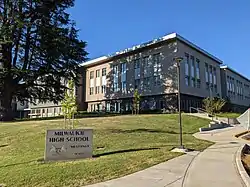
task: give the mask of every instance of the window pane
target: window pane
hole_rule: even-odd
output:
[[[90,74],[90,79],[93,79],[94,77],[94,71],[91,71]]]

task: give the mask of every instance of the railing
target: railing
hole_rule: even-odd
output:
[[[198,113],[209,114],[206,112],[207,111],[201,108],[190,107],[189,110],[190,113],[192,113],[192,111],[196,111]]]

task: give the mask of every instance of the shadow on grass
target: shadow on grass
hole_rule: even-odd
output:
[[[93,155],[93,158],[97,158],[98,157],[110,155],[123,153],[134,152],[140,151],[153,150],[157,150],[161,148],[139,148],[137,149],[132,149],[122,150],[107,152]]]
[[[0,149],[1,148],[9,146],[6,144],[2,144],[4,145],[0,145]]]
[[[152,129],[141,128],[137,129],[131,129],[127,130],[119,129],[108,129],[108,131],[110,131],[112,133],[141,133],[145,132],[154,133],[160,133],[175,134],[179,134],[179,132],[164,130],[156,129]],[[187,133],[183,132],[183,134],[194,134],[192,133]]]
[[[35,163],[33,164],[42,163],[44,162],[44,159],[42,158],[39,159],[37,159],[29,161],[17,163],[9,164],[1,166],[0,167],[1,168],[7,168],[8,167],[21,165],[26,164]]]

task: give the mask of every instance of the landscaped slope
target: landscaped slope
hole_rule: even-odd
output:
[[[178,146],[179,138],[178,115],[140,115],[136,116],[125,116],[98,118],[80,119],[77,128],[94,128],[94,158],[90,159],[66,162],[58,162],[44,163],[40,161],[43,157],[44,153],[45,139],[45,133],[46,129],[63,128],[63,120],[45,121],[34,121],[10,123],[0,123],[0,184],[13,187],[19,187],[28,186],[32,187],[39,186],[47,187],[58,186],[77,186],[94,183],[122,176],[137,171],[178,156],[178,154],[170,152],[173,147]],[[188,116],[183,116],[183,140],[186,147],[198,150],[202,150],[212,143],[196,139],[191,135],[198,131],[198,127],[207,127],[209,120]]]

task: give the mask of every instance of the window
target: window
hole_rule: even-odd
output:
[[[116,92],[118,91],[118,65],[114,65],[113,68],[113,91]]]
[[[200,79],[200,60],[198,59],[196,59],[196,78],[199,79]]]
[[[232,78],[232,92],[235,93],[235,87],[234,78]]]
[[[122,82],[122,86],[121,84],[122,88],[122,92],[126,92],[126,82]]]
[[[154,86],[160,85],[161,68],[160,59],[160,55],[162,54],[158,53],[156,54],[154,54],[152,58],[153,58],[153,66],[154,78],[153,76],[154,82]]]
[[[143,79],[144,89],[148,89],[150,86],[150,77],[145,78]]]
[[[134,69],[136,69],[140,68],[140,60],[138,59],[137,58],[134,62]]]
[[[213,71],[213,84],[216,85],[217,85],[217,81],[216,68],[214,66]]]
[[[126,63],[122,63],[121,66],[121,73],[126,73]]]
[[[106,85],[102,85],[102,91],[100,91],[104,94],[106,94]]]
[[[90,74],[90,79],[93,79],[94,77],[94,71],[91,71]]]
[[[208,65],[209,64],[205,63],[205,77],[207,84],[209,82],[208,69]]]
[[[150,59],[149,61],[149,56],[147,56],[143,58],[144,72],[144,77],[148,77],[150,72],[151,64]]]
[[[160,76],[154,76],[154,86],[160,85],[161,81],[160,83]]]
[[[194,87],[195,87],[195,78],[192,78],[191,81],[191,86]]]
[[[122,63],[121,66],[121,80],[122,92],[126,92],[126,71],[127,71],[126,67],[126,63]]]
[[[214,90],[216,94],[217,92],[217,85],[214,85]]]
[[[206,85],[206,89],[209,90],[210,86],[209,87],[209,82],[207,82]]]
[[[100,77],[100,70],[96,70],[96,78]]]
[[[197,86],[196,84],[197,88],[201,88],[201,83],[200,79],[197,79]]]
[[[109,112],[110,112],[110,103],[106,103],[106,111]]]
[[[114,65],[113,68],[113,74],[118,74],[118,65]]]
[[[194,78],[195,76],[195,66],[194,57],[192,56],[190,57],[191,61],[191,77]]]
[[[135,89],[139,89],[140,83],[140,79],[136,79],[135,82]]]
[[[187,54],[185,54],[185,75],[188,76],[189,76],[189,55]]]
[[[90,87],[90,95],[93,95],[94,91],[94,87]]]
[[[100,86],[96,86],[96,94],[99,94],[100,90]]]
[[[185,77],[185,82],[188,87],[189,85],[189,77]]]
[[[210,72],[209,70],[209,76],[210,84],[214,83],[213,82],[213,75],[212,77],[213,73],[213,70],[211,64],[209,68]]]
[[[106,68],[103,68],[102,71],[102,76],[106,76]]]
[[[134,62],[134,71],[135,79],[140,79],[140,60],[138,59],[137,58]]]
[[[116,81],[113,85],[113,91],[116,92],[118,91],[118,83]]]
[[[189,55],[187,54],[185,54],[185,82],[188,87],[189,85]]]
[[[161,70],[160,57],[160,53],[156,53],[158,54],[154,54],[153,57],[153,62],[154,72],[154,76],[158,76],[160,74]]]

